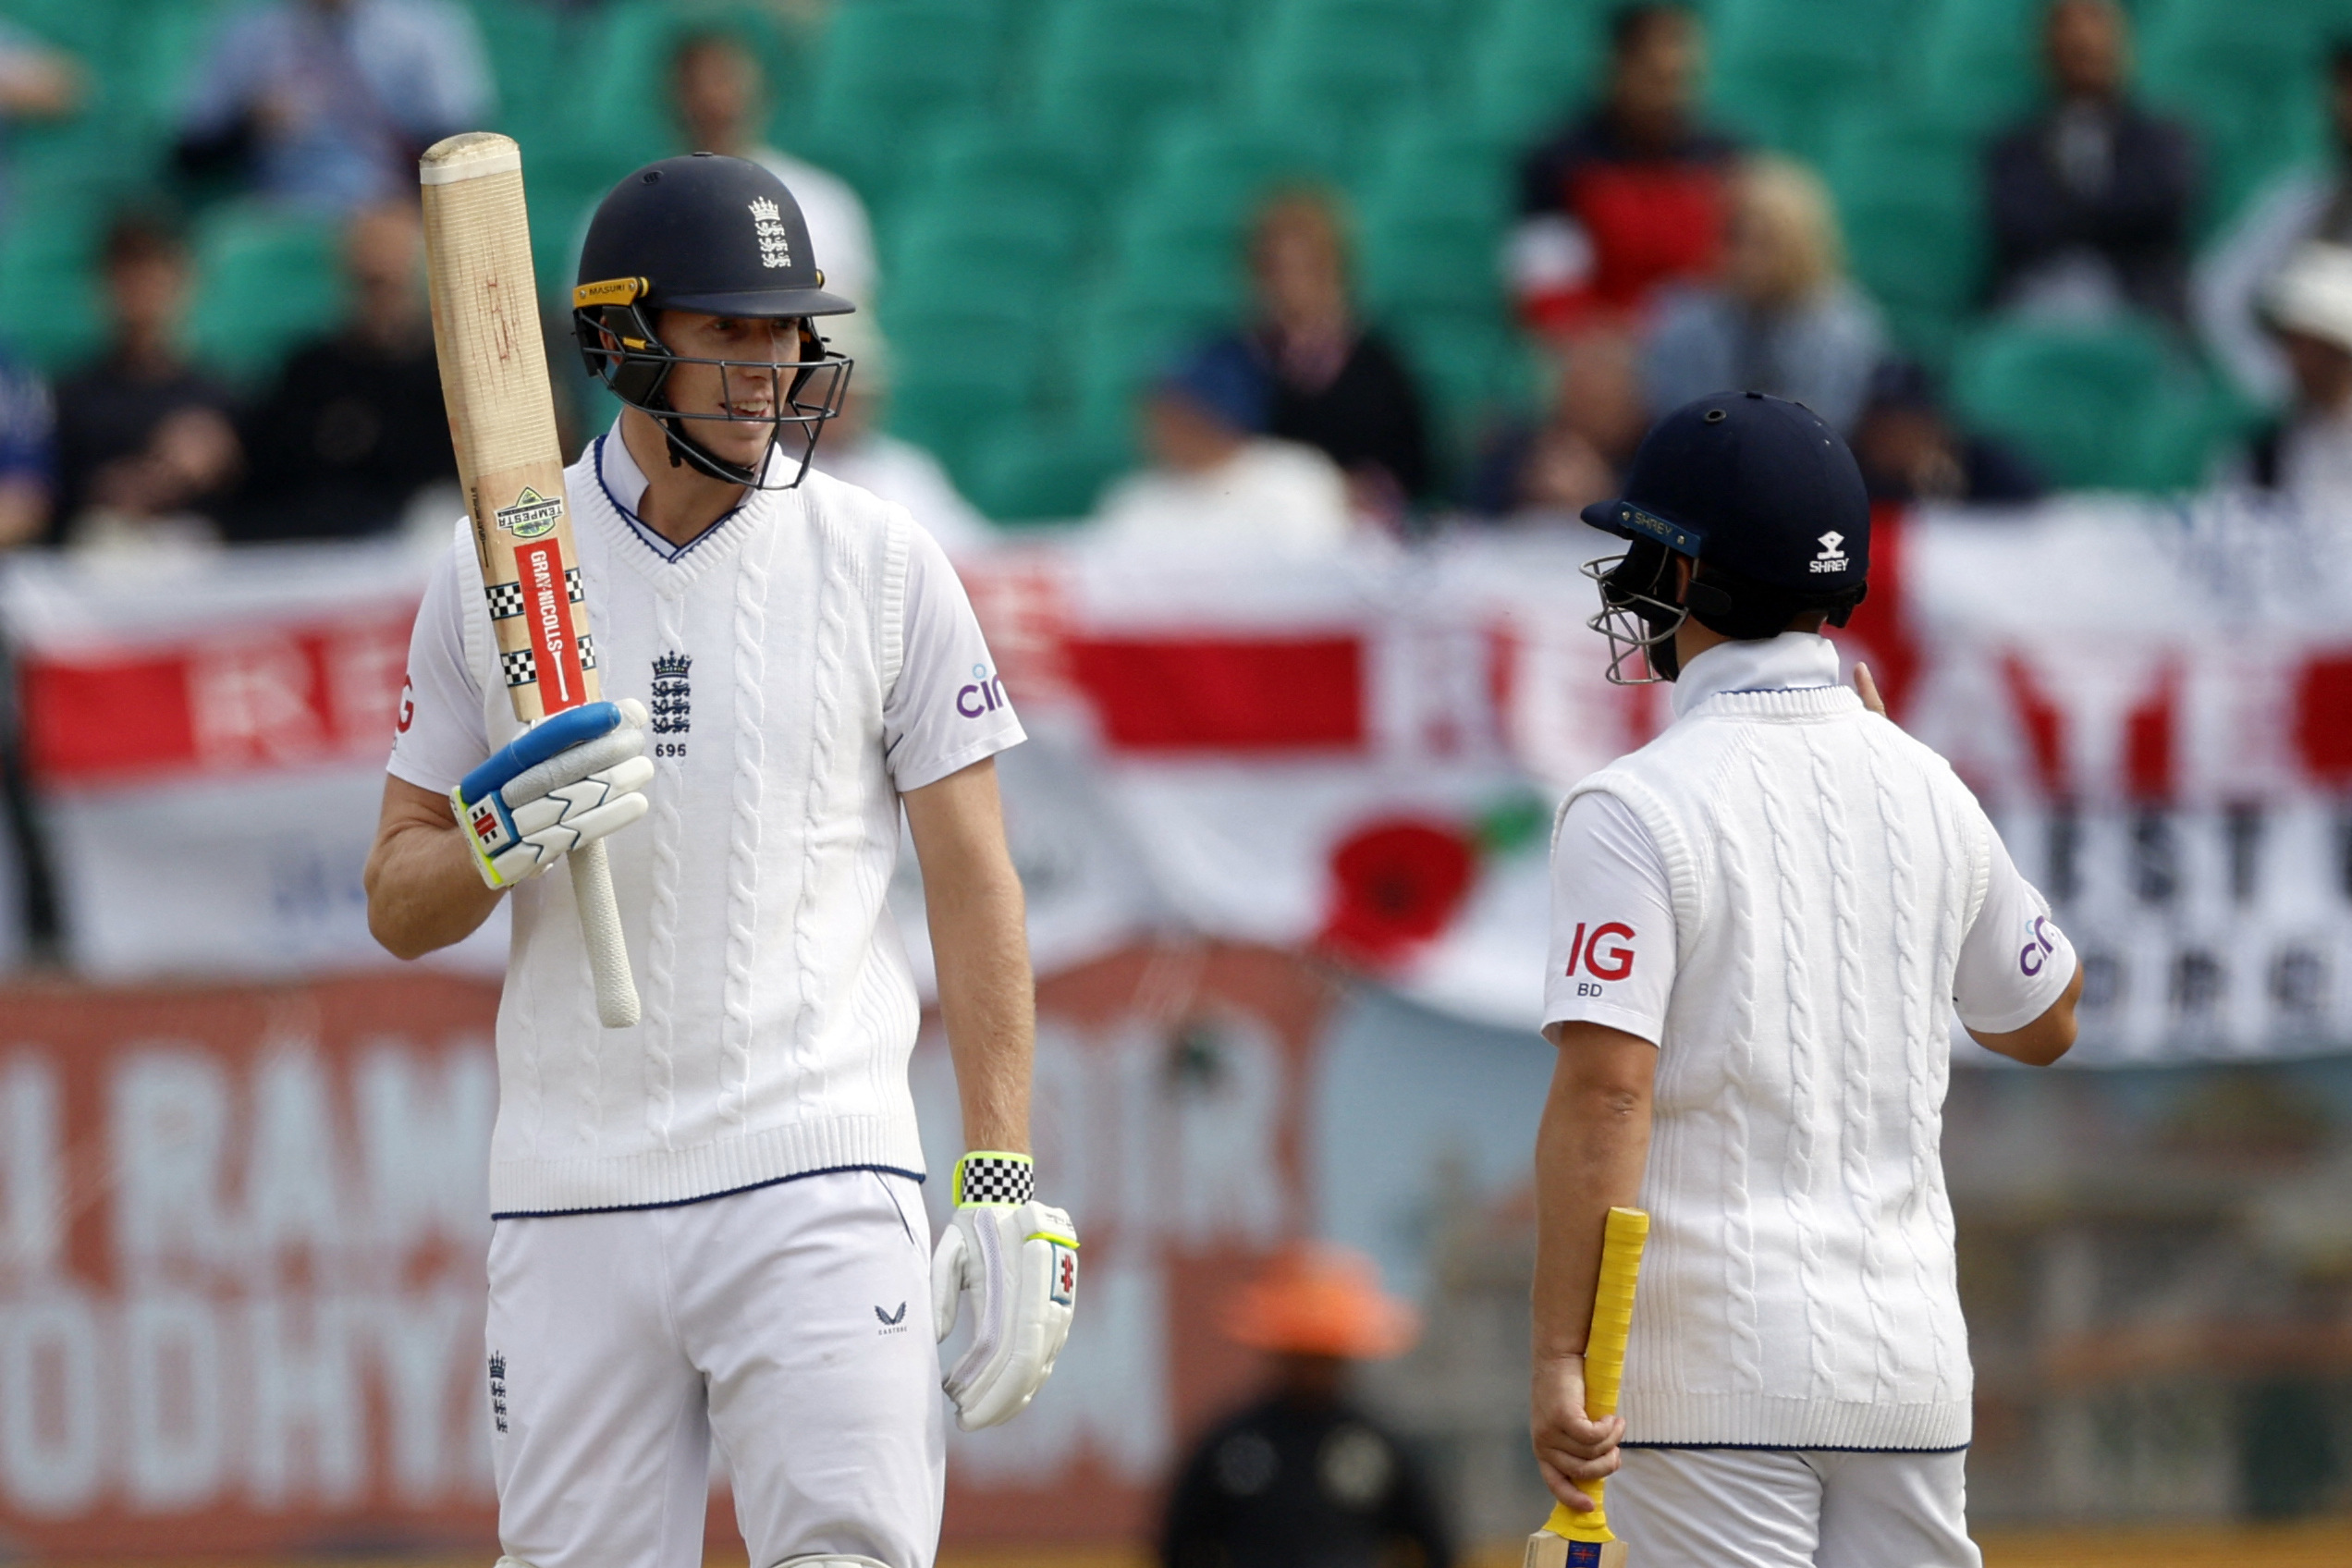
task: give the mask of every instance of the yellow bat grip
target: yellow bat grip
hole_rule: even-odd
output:
[[[1616,1414],[1639,1266],[1649,1225],[1649,1216],[1636,1208],[1611,1207],[1606,1221],[1603,1249],[1585,1361],[1586,1414],[1596,1419]],[[1590,1513],[1575,1513],[1557,1502],[1544,1529],[1570,1540],[1607,1542],[1616,1539],[1608,1525],[1602,1494],[1604,1483],[1595,1480],[1580,1487],[1597,1504]]]

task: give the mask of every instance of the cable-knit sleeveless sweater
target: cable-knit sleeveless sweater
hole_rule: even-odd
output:
[[[1836,686],[1713,692],[1647,746],[1575,787],[1615,796],[1647,826],[1671,882],[1678,950],[1654,1090],[1654,1126],[1640,1202],[1653,1217],[1632,1328],[1621,1407],[1632,1444],[1911,1450],[1952,1449],[1969,1440],[1972,1375],[1956,1290],[1953,1224],[1939,1151],[1954,970],[1963,938],[1985,898],[1993,835],[1980,807],[1942,760]]]
[[[815,472],[795,490],[761,494],[674,559],[664,559],[631,532],[598,483],[593,450],[566,473],[603,695],[644,699],[663,715],[648,818],[608,839],[611,869],[644,1016],[632,1029],[600,1028],[567,867],[512,890],[513,941],[496,1030],[500,1091],[489,1182],[494,1213],[528,1214],[677,1203],[811,1171],[847,1167],[924,1168],[905,1070],[920,1017],[908,960],[883,907],[899,845],[899,802],[883,766],[883,703],[899,672],[911,523],[898,508]],[[468,569],[465,638],[494,747],[521,732],[501,680],[477,570]],[[650,704],[660,658],[665,701]]]

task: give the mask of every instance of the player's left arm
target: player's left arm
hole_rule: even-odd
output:
[[[1558,1055],[1537,1135],[1535,1184],[1538,1240],[1533,1292],[1532,1438],[1542,1476],[1556,1499],[1581,1512],[1593,1506],[1577,1483],[1604,1478],[1617,1470],[1623,1424],[1618,1415],[1596,1423],[1585,1412],[1584,1353],[1593,1311],[1609,1208],[1636,1206],[1650,1135],[1658,1047],[1638,1035],[1588,1021],[1560,1021],[1545,1030]]]
[[[967,1150],[952,1175],[953,1215],[932,1261],[934,1327],[943,1341],[953,1329],[966,1294],[973,1295],[975,1336],[944,1379],[961,1427],[971,1431],[1003,1422],[1024,1408],[1048,1378],[1072,1322],[1078,1242],[1069,1215],[1036,1199],[1028,1121],[1035,1031],[1034,988],[1026,945],[1022,890],[1007,848],[993,763],[985,759],[903,794],[922,873],[942,1013],[956,1072]]]
[[[967,1147],[1023,1154],[1029,1153],[1029,1111],[1035,1031],[1034,985],[1025,937],[1023,895],[1007,844],[993,759],[985,759],[902,796],[923,877],[928,928],[937,966],[940,1010],[954,1066]]]

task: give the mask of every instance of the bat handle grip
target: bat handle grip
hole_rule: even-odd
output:
[[[605,844],[600,839],[575,849],[567,857],[594,980],[598,1017],[605,1028],[632,1027],[640,1021],[642,1011],[623,936]]]

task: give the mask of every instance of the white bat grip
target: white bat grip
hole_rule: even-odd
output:
[[[606,1028],[631,1027],[640,1022],[641,1007],[625,943],[604,842],[600,839],[575,849],[567,856],[583,935],[594,976],[598,1017]]]

